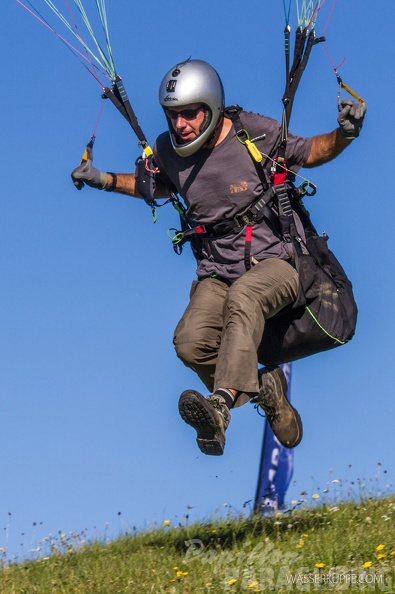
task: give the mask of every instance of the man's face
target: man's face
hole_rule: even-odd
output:
[[[176,134],[183,143],[190,142],[199,136],[205,119],[205,112],[202,105],[197,103],[190,104],[180,107],[175,107],[171,109],[166,109],[166,113],[170,120]]]

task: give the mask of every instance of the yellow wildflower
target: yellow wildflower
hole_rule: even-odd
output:
[[[391,551],[390,555],[395,555],[395,550],[394,550],[392,551]]]
[[[170,525],[170,520],[164,520],[163,525],[163,527],[166,527]]]
[[[321,563],[317,563],[316,562],[315,567],[321,569],[325,567],[326,565],[325,563],[319,562]]]
[[[383,544],[379,544],[376,548],[377,551],[380,551],[384,549],[385,545]]]
[[[314,499],[318,499],[320,497],[319,494],[313,494],[312,497]]]
[[[372,566],[372,562],[368,561],[364,563],[363,566],[365,569],[368,568]]]
[[[259,585],[259,582],[255,581],[251,583],[247,586],[249,588],[247,589],[251,589],[254,588]]]
[[[237,581],[236,579],[230,579],[228,582],[228,583],[230,586],[235,584]]]
[[[386,554],[379,553],[377,556],[378,559],[382,559],[386,558]]]

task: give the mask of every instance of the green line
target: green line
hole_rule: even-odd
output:
[[[291,1],[293,0],[289,0],[288,7],[288,12],[285,5],[285,0],[283,0],[284,13],[286,25],[288,26],[289,24],[290,11],[291,7]]]
[[[113,78],[115,77],[116,73],[112,52],[109,33],[107,16],[105,2],[104,0],[100,0],[100,2],[96,0],[96,4],[100,19],[102,24],[104,35],[106,42],[109,59],[114,73]]]
[[[328,332],[323,327],[319,322],[310,309],[306,304],[306,309],[314,321],[325,334],[330,338],[341,345],[343,345],[351,341],[342,341],[337,338],[333,336]]]
[[[80,0],[73,0],[78,9],[80,13],[82,19],[96,46],[102,59],[104,63],[106,72],[109,74],[110,78],[114,78],[115,74],[115,70],[111,59],[109,60],[106,55],[101,46],[95,35],[86,12]],[[81,42],[83,41],[79,38]]]
[[[108,61],[105,56],[103,52],[99,49],[103,62],[96,56],[83,40],[80,35],[76,32],[74,28],[67,20],[62,14],[51,0],[43,0],[47,5],[53,12],[85,49],[103,70],[107,72],[111,78],[113,73],[111,69],[109,69]],[[96,42],[93,32],[90,32],[93,38]],[[37,15],[39,14],[36,8]],[[53,29],[55,33],[57,32]]]

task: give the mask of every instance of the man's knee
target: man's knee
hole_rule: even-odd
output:
[[[173,342],[177,356],[187,367],[192,367],[206,363],[211,359],[216,356],[218,350],[218,346],[215,341],[210,341],[205,337],[194,336],[193,338],[189,336],[188,338],[178,334],[174,336]]]
[[[194,341],[186,341],[182,340],[178,335],[174,337],[173,342],[177,356],[185,365],[189,366],[195,362],[196,358],[196,349]]]

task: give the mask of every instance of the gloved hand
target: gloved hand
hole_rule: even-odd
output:
[[[83,160],[79,166],[72,171],[71,176],[74,184],[78,190],[81,190],[84,186],[86,184],[91,187],[102,190],[104,189],[106,185],[108,180],[108,176],[106,172],[101,172],[92,165],[92,159],[88,158],[87,160]]]
[[[77,190],[82,190],[85,184],[86,184],[92,188],[96,188],[103,191],[106,186],[108,179],[107,173],[104,173],[93,167],[92,163],[93,159],[93,144],[94,140],[93,136],[86,146],[84,154],[82,156],[81,163],[74,170],[71,174],[71,178]]]
[[[359,136],[363,123],[367,105],[347,99],[341,102],[339,115],[337,119],[340,127],[340,131],[344,137],[351,140]]]

